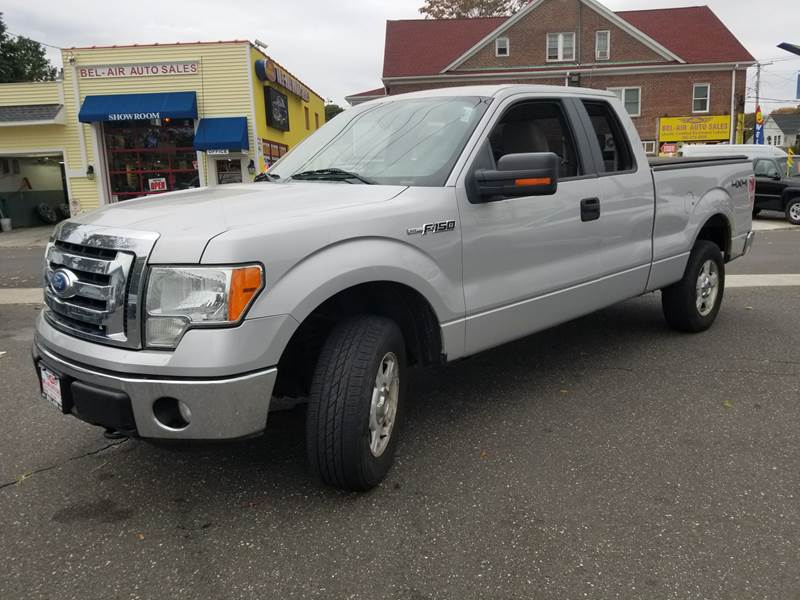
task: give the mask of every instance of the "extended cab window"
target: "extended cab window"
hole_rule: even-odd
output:
[[[583,103],[592,123],[594,136],[598,144],[602,161],[599,167],[600,173],[608,173],[621,172],[633,170],[635,166],[633,156],[627,136],[613,108],[609,103],[600,101],[584,101]]]
[[[774,161],[765,159],[761,159],[756,161],[754,172],[756,176],[769,177],[773,178],[781,176]]]
[[[525,101],[511,107],[503,116],[494,128],[489,138],[494,161],[507,154],[547,152],[553,152],[559,156],[561,163],[559,177],[563,179],[580,175],[584,172],[579,163],[573,135],[559,101]]]

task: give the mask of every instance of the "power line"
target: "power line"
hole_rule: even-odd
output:
[[[6,32],[10,35],[17,38],[23,38],[28,39],[43,46],[55,49],[60,51],[61,49],[60,47],[52,45],[47,43],[41,42],[25,36],[11,32]]]

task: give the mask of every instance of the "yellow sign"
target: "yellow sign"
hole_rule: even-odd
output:
[[[739,113],[737,117],[737,124],[735,144],[743,144],[744,142],[745,117],[744,113]]]
[[[659,119],[659,142],[721,141],[730,139],[731,116],[726,115],[720,116],[700,116],[665,118]]]

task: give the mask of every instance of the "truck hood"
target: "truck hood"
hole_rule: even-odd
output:
[[[401,186],[385,186],[327,182],[306,182],[236,184],[174,192],[116,203],[73,219],[74,222],[103,227],[157,232],[160,236],[151,256],[152,262],[197,263],[210,239],[224,232],[241,227],[250,227],[264,223],[274,224],[279,221],[323,212],[340,210],[354,206],[385,201],[396,196],[406,188]]]

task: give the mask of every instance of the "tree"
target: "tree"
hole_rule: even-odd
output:
[[[419,9],[420,13],[431,19],[488,17],[493,16],[506,16],[514,13],[527,4],[529,0],[424,0],[424,5]]]
[[[44,81],[53,80],[56,75],[56,68],[52,66],[46,57],[44,47],[38,42],[22,36],[13,37],[9,35],[5,24],[0,13],[0,83],[27,81]]]
[[[326,103],[324,109],[325,107],[325,114],[326,122],[331,120],[337,115],[344,111],[344,109],[338,105],[334,103]]]

